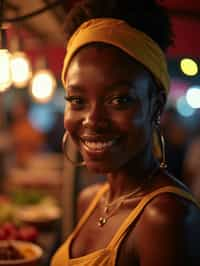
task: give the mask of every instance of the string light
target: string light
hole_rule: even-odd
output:
[[[2,0],[0,2],[0,92],[3,92],[7,90],[10,86],[12,82],[11,76],[10,59],[10,54],[6,48],[6,30],[3,24],[3,17],[4,5],[4,1]]]
[[[30,64],[28,62],[26,57],[24,56],[22,58],[26,60],[26,64],[24,60],[18,58],[18,59],[14,56],[13,55],[12,59],[10,54],[6,48],[6,44],[5,31],[3,27],[3,23],[10,22],[8,23],[18,22],[38,15],[50,9],[52,9],[61,4],[62,3],[58,0],[53,2],[41,8],[23,16],[19,16],[14,18],[9,19],[4,17],[4,5],[5,1],[4,0],[0,0],[0,92],[2,92],[8,89],[12,84],[13,83],[18,88],[26,86],[31,76]],[[45,98],[43,94],[44,100]]]
[[[8,90],[12,83],[11,71],[10,62],[10,58],[11,56],[7,49],[0,49],[0,92],[4,92],[4,91]]]
[[[16,52],[12,54],[11,61],[11,68],[13,85],[17,88],[21,88],[25,87],[28,83],[30,79],[32,74],[31,67],[30,63],[27,56],[22,52]]]
[[[42,70],[40,70],[36,73],[32,79],[31,83],[30,92],[33,98],[36,102],[45,103],[49,102],[52,98],[56,87],[56,81],[51,71],[46,69]]]

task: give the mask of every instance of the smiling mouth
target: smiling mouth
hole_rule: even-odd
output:
[[[111,148],[115,143],[116,145],[117,139],[112,139],[114,140],[102,141],[95,141],[81,140],[84,145],[88,151],[95,152],[102,152],[106,150]]]

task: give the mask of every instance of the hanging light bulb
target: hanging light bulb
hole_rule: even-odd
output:
[[[7,90],[11,86],[12,82],[11,70],[10,61],[11,55],[6,47],[6,27],[0,23],[0,92],[3,92]],[[2,21],[3,15],[2,17],[3,11],[3,1],[1,4],[1,11],[2,13],[0,17],[0,21]]]
[[[4,92],[5,91],[9,88],[12,83],[11,73],[10,62],[10,54],[7,49],[6,46],[6,28],[4,24],[3,26],[4,4],[4,0],[1,0],[0,3],[0,92]]]
[[[36,72],[36,73],[32,79],[30,90],[30,92],[35,101],[39,102],[40,103],[45,103],[49,102],[52,98],[53,97],[56,86],[56,81],[51,71],[46,69],[44,69]]]
[[[7,49],[0,49],[0,92],[3,92],[7,90],[11,86],[12,82],[11,68],[10,61],[11,56]]]
[[[12,54],[11,61],[11,68],[13,85],[18,88],[22,88],[26,86],[30,79],[32,74],[31,67],[30,63],[27,56],[22,52],[16,52]]]

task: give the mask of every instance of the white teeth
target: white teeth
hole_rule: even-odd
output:
[[[105,142],[96,142],[84,141],[85,144],[88,148],[98,150],[102,149],[107,148],[113,145],[115,141],[113,140]]]

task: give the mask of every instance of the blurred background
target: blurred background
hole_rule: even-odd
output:
[[[31,222],[40,233],[37,239],[46,252],[45,265],[56,247],[68,234],[73,226],[75,218],[74,210],[76,193],[88,184],[104,180],[102,176],[93,177],[84,169],[77,169],[64,160],[62,153],[61,144],[63,133],[64,91],[60,79],[60,75],[65,49],[64,23],[66,14],[77,1],[73,0],[6,0],[1,2],[0,17],[1,36],[0,41],[0,133],[0,203],[8,205],[0,221],[13,221],[13,204],[23,204],[21,210],[26,210],[27,205],[38,207],[16,215],[24,218],[20,222]],[[200,201],[200,0],[166,0],[160,2],[167,8],[171,16],[174,33],[174,46],[169,49],[167,59],[171,81],[170,95],[162,119],[163,130],[166,141],[166,154],[169,171],[182,181],[188,184]],[[70,153],[77,157],[74,147],[70,144],[68,148]],[[41,230],[41,224],[48,225],[49,231]],[[44,206],[48,206],[49,213],[44,214]],[[44,243],[51,243],[48,247]],[[54,227],[49,226],[55,222]],[[1,225],[0,227],[0,240],[1,238]]]

